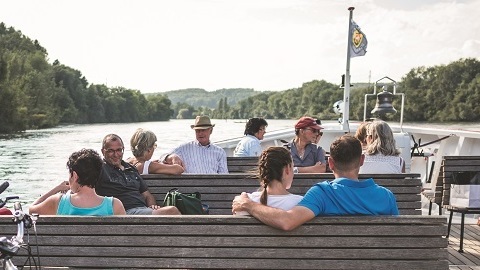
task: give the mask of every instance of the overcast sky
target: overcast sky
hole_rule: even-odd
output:
[[[353,18],[368,38],[367,55],[351,59],[351,82],[372,82],[386,75],[398,81],[414,67],[444,64],[466,57],[480,58],[480,0],[278,0],[41,0],[0,0],[0,20],[33,39],[37,39],[48,51],[50,63],[56,60],[82,72],[90,83],[122,86],[147,93],[188,88],[202,88],[209,91],[225,88],[253,88],[258,91],[271,90],[284,90],[301,86],[305,82],[322,79],[338,85],[346,69],[347,39],[349,6],[354,6]]]

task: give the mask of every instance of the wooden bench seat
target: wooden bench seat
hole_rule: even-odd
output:
[[[133,269],[369,269],[448,269],[446,229],[446,218],[437,216],[380,216],[318,217],[294,230],[286,232],[272,228],[261,223],[253,217],[245,216],[115,216],[108,217],[65,216],[40,216],[37,222],[37,241],[31,228],[30,233],[30,240],[32,244],[38,241],[41,266],[45,269],[51,267],[67,267],[100,269],[104,268],[113,269],[125,268]],[[17,230],[10,217],[0,216],[0,230],[3,235],[13,235]],[[21,251],[13,260],[15,264],[20,265],[26,261],[25,250]],[[37,249],[33,245],[32,249],[35,255]]]
[[[149,187],[150,191],[155,197],[158,204],[162,204],[165,194],[172,188],[178,188],[180,192],[188,193],[197,191],[202,194],[202,201],[210,206],[210,214],[231,214],[231,204],[234,197],[242,192],[252,192],[258,190],[259,184],[257,179],[248,174],[242,174],[223,174],[201,175],[193,174],[173,175],[166,175],[152,174],[143,176]],[[394,194],[401,214],[408,215],[421,215],[421,180],[419,174],[378,174],[373,176],[377,184],[384,186],[391,190]],[[319,182],[334,179],[333,173],[325,173],[323,174],[295,174],[293,183],[290,192],[296,194],[304,195],[310,187]],[[360,179],[364,179],[372,177],[372,175],[360,175]]]
[[[470,214],[480,214],[480,208],[470,208],[454,206],[450,204],[451,185],[455,183],[453,178],[455,174],[466,172],[480,172],[480,156],[444,156],[442,158],[440,170],[435,184],[430,190],[425,190],[421,193],[430,201],[429,206],[429,216],[431,213],[432,204],[434,203],[439,205],[439,215],[441,215],[442,208],[450,212],[448,227],[448,236],[449,236],[451,225],[453,218],[453,213],[460,213],[461,217],[460,234],[460,239],[459,252],[463,252],[464,227],[465,215]]]

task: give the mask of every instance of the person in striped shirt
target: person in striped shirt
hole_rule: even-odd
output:
[[[207,116],[197,116],[195,122],[195,124],[190,127],[195,130],[196,140],[189,142],[183,144],[174,149],[172,153],[166,156],[164,162],[168,164],[172,163],[174,158],[180,158],[185,170],[184,173],[199,174],[228,174],[227,159],[225,151],[221,148],[215,145],[210,142],[210,137],[212,133],[214,125],[211,124],[211,119]]]

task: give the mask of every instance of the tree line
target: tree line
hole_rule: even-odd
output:
[[[80,71],[62,64],[57,60],[52,64],[48,63],[48,54],[46,49],[41,46],[37,40],[32,40],[12,27],[6,27],[4,23],[0,23],[0,133],[8,133],[33,128],[44,128],[51,127],[64,123],[75,123],[79,124],[93,123],[156,121],[168,120],[172,114],[170,101],[166,96],[159,94],[144,96],[140,91],[118,87],[110,88],[105,85],[90,84]]]
[[[7,28],[4,23],[0,23],[0,133],[8,133],[33,128],[46,128],[65,123],[74,123],[78,124],[123,122],[164,121],[172,118],[189,119],[202,114],[215,118],[246,119],[253,117],[263,117],[269,119],[296,119],[306,114],[324,120],[333,120],[340,117],[333,111],[333,103],[343,99],[343,89],[337,85],[321,80],[306,82],[301,87],[275,92],[257,92],[252,89],[221,89],[211,93],[201,89],[189,89],[144,95],[140,91],[118,87],[110,88],[102,84],[90,84],[81,72],[56,61],[49,63],[47,50],[40,45],[38,41],[30,39],[12,27]],[[404,121],[434,121],[438,122],[457,121],[480,121],[480,109],[477,105],[480,100],[480,62],[473,58],[457,60],[447,65],[414,68],[397,82],[397,92],[405,94]],[[363,116],[365,95],[373,93],[373,86],[363,83],[352,87],[350,99],[350,120],[362,120]],[[367,104],[367,118],[374,117],[370,112],[375,105],[375,98],[370,97]],[[396,95],[392,103],[399,111],[401,99]],[[183,101],[172,104],[168,94],[173,95],[172,99]],[[399,114],[390,116],[388,120],[398,120]],[[200,99],[201,103],[193,102]]]

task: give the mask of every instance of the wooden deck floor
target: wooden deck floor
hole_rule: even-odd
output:
[[[476,225],[465,225],[464,244],[464,253],[458,253],[460,238],[459,236],[460,232],[460,224],[453,224],[449,239],[449,245],[448,250],[449,254],[450,270],[469,270],[471,269],[480,270],[480,226]]]

